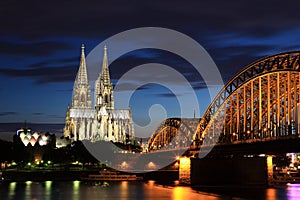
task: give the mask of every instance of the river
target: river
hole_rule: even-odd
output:
[[[274,188],[242,188],[227,188],[223,187],[215,188],[191,187],[187,186],[165,186],[156,184],[152,181],[146,182],[129,182],[125,181],[121,182],[110,182],[105,185],[98,184],[94,182],[71,181],[65,182],[54,181],[38,182],[9,182],[0,184],[0,199],[3,200],[9,199],[42,200],[92,200],[96,199],[107,200],[131,199],[132,200],[153,199],[158,200],[163,199],[180,200],[182,199],[187,200],[191,199],[208,200],[248,199],[253,199],[258,200],[262,199],[269,200],[300,200],[300,184],[290,184]]]

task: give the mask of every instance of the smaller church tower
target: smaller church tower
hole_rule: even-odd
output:
[[[110,80],[110,75],[108,66],[108,62],[107,49],[105,45],[104,50],[104,52],[102,66],[102,70],[95,84],[95,106],[97,111],[99,111],[103,106],[106,110],[107,109],[113,110],[114,108],[113,87],[113,86]]]

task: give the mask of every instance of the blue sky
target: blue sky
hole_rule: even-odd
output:
[[[95,1],[88,2],[82,1],[45,1],[40,2],[28,1],[1,1],[0,6],[0,20],[1,24],[0,33],[0,84],[0,123],[26,121],[34,123],[64,123],[66,107],[71,102],[73,83],[79,66],[80,48],[83,42],[86,47],[86,55],[101,42],[111,36],[126,30],[141,27],[160,27],[172,29],[183,33],[194,39],[206,49],[218,67],[225,82],[232,78],[236,73],[249,64],[262,57],[285,51],[300,50],[300,5],[296,0],[290,1],[229,1],[183,1],[171,0],[153,2],[133,1],[118,1],[114,0],[105,2]],[[125,73],[138,65],[155,62],[171,66],[185,76],[193,87],[202,103],[196,113],[197,118],[203,113],[208,105],[206,85],[193,68],[186,60],[169,52],[152,49],[142,49],[125,54],[110,64],[111,77],[114,84]],[[166,116],[171,117],[179,117],[178,101],[169,89],[155,84],[150,84],[141,87],[135,92],[130,101],[134,120],[141,125],[146,125],[150,121],[148,111],[153,104],[162,104],[167,111]],[[109,49],[109,53],[113,53],[114,49]]]

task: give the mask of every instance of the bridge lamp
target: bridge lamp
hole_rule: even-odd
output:
[[[128,165],[126,161],[123,161],[121,164],[121,168],[124,169],[128,168]]]
[[[269,133],[267,131],[269,130],[265,127],[263,130],[266,135]]]
[[[238,136],[235,132],[231,135],[233,135],[234,139],[238,139]]]
[[[151,161],[148,163],[148,168],[151,169],[156,167],[156,164]]]

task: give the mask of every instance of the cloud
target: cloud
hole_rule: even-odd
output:
[[[15,112],[0,112],[0,117],[12,115],[16,115],[19,113]]]
[[[176,70],[183,75],[190,81],[194,81],[193,79],[195,75],[197,80],[199,80],[199,75],[195,68],[183,58],[178,55],[172,53],[167,51],[156,49],[142,49],[130,52],[122,56],[110,64],[111,77],[116,80],[120,78],[124,74],[135,67],[145,64],[151,63],[157,63],[166,65]],[[153,67],[149,73],[159,70],[153,65]],[[135,80],[144,79],[143,74]],[[149,72],[144,72],[147,73]]]
[[[73,89],[60,89],[55,91],[60,92],[68,92],[68,93],[73,91]]]
[[[41,61],[33,63],[34,64],[30,64],[26,67],[29,68],[39,68],[45,66],[54,66],[54,67],[61,64],[61,63],[68,64],[74,64],[74,66],[79,65],[79,59],[80,59],[78,55],[77,57],[63,58],[57,59],[55,58]]]
[[[194,38],[207,49],[213,53],[213,57],[221,68],[224,68],[223,62],[236,66],[241,63],[234,63],[237,56],[248,57],[252,60],[270,53],[275,48],[279,50],[284,49],[291,49],[291,41],[287,39],[292,33],[296,38],[296,34],[288,31],[300,26],[300,14],[297,1],[290,1],[285,3],[290,9],[282,9],[282,3],[276,4],[277,0],[270,7],[269,3],[258,1],[246,1],[242,3],[218,1],[214,0],[209,2],[197,1],[192,2],[172,1],[168,0],[154,4],[145,2],[135,2],[131,4],[127,2],[113,1],[102,2],[94,1],[88,4],[81,1],[74,0],[71,7],[68,2],[60,2],[58,7],[50,1],[38,2],[20,2],[16,4],[10,1],[0,2],[0,19],[5,19],[5,26],[0,34],[3,38],[0,42],[0,54],[7,55],[43,56],[53,55],[55,51],[71,49],[75,40],[87,40],[93,44],[99,43],[104,38],[132,28],[148,26],[166,27],[180,31]],[[195,74],[184,60],[176,59],[165,52],[151,51],[138,51],[121,58],[112,63],[111,72],[113,79],[118,79],[131,68],[154,60],[172,66],[183,74],[188,73],[187,79],[192,82]],[[37,78],[39,83],[55,82],[56,77],[36,72],[41,74],[41,79]],[[32,64],[29,68],[40,68],[40,66],[61,65],[61,63],[43,62]],[[68,81],[74,81],[71,76],[65,77],[57,77],[57,82]],[[12,74],[19,72],[6,69],[1,73]],[[52,41],[58,38],[69,39],[63,42]],[[226,67],[226,74],[237,72]],[[72,58],[63,62],[75,62],[79,58]],[[246,66],[246,61],[237,67]],[[277,46],[269,45],[275,42]],[[23,76],[36,77],[27,75]],[[51,14],[55,11],[55,15]]]
[[[159,93],[155,95],[158,97],[173,98],[174,98],[178,96],[182,96],[183,95],[179,94],[176,95],[172,93]]]
[[[197,82],[194,82],[192,85],[193,89],[196,90],[207,89],[207,84],[206,86],[205,82],[201,81]]]
[[[36,112],[37,113],[32,113],[32,115],[38,115],[36,116],[44,115],[44,113]]]
[[[230,31],[235,30],[259,37],[265,37],[288,28],[299,25],[299,20],[300,16],[298,2],[295,0],[285,2],[286,9],[282,9],[282,2],[277,0],[273,1],[271,5],[269,1],[262,2],[257,0],[238,2],[229,2],[217,0],[207,1],[192,1],[188,3],[181,1],[167,0],[154,3],[139,1],[131,2],[114,0],[105,2],[93,1],[88,4],[82,1],[74,0],[71,6],[69,2],[59,2],[59,6],[51,1],[38,2],[34,1],[19,2],[7,1],[1,3],[0,19],[5,19],[6,26],[2,29],[1,34],[23,35],[24,38],[36,38],[53,36],[82,37],[96,37],[103,36],[104,38],[108,36],[130,28],[149,26],[158,26],[172,28],[182,31],[185,30],[190,34],[201,31]]]
[[[125,83],[122,83],[118,84],[118,88],[115,92],[127,91],[131,91],[133,89],[131,88],[136,88],[138,86],[139,86],[137,82],[137,84],[133,83],[128,83],[129,82]],[[148,85],[143,85],[139,87],[135,90],[139,90],[139,91],[143,90],[147,90],[151,88],[151,85],[147,84]]]
[[[16,41],[16,40],[12,42],[7,40],[2,40],[0,43],[1,48],[0,49],[0,54],[4,55],[25,56],[35,56],[33,57],[40,56],[47,56],[52,55],[58,51],[71,49],[70,48],[72,47],[68,44],[63,42],[51,41],[30,42]]]
[[[61,119],[65,119],[65,117],[63,116],[53,114],[49,114],[48,116],[47,114],[47,117],[52,118]]]
[[[77,71],[77,68],[73,66],[62,66],[60,67],[43,67],[27,69],[16,69],[6,68],[0,69],[0,74],[1,74],[12,77],[17,77],[34,78],[35,82],[38,84],[44,84],[56,82],[74,82]]]

